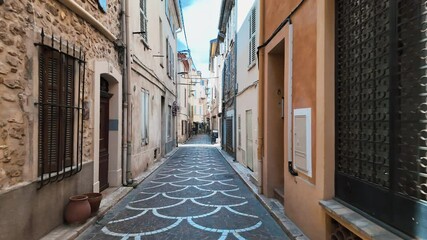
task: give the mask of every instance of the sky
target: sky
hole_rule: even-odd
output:
[[[210,40],[215,39],[218,33],[218,25],[221,2],[221,0],[181,0],[184,22],[187,34],[187,37],[189,46],[193,60],[198,70],[202,71],[204,77],[208,77],[209,55]],[[179,33],[178,50],[188,49],[185,44],[184,32]]]
[[[218,26],[221,3],[221,0],[181,0],[184,21],[188,42],[192,57],[197,69],[198,70],[202,71],[202,76],[207,77],[209,76],[209,56],[210,40],[217,38],[218,32]],[[238,3],[239,7],[238,20],[238,29],[254,1],[255,0],[239,0]],[[178,36],[178,51],[184,50],[188,49],[185,43],[184,33],[183,30]]]

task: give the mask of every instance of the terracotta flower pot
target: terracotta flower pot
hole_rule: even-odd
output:
[[[86,220],[90,217],[91,213],[91,208],[86,195],[74,195],[76,196],[71,196],[67,205],[65,209],[65,213],[64,216],[67,223],[72,224],[78,224],[86,222]]]
[[[87,193],[83,195],[86,195],[88,197],[88,201],[91,207],[91,212],[94,213],[98,211],[102,198],[103,197],[101,193]]]

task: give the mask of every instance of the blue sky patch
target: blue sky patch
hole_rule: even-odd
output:
[[[185,8],[192,5],[197,0],[180,0],[182,5],[182,8]]]
[[[186,50],[187,48],[185,43],[179,39],[178,40],[178,51]]]
[[[98,3],[100,7],[103,12],[107,12],[108,5],[107,4],[107,0],[98,0]]]

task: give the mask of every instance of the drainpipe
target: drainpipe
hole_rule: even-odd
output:
[[[130,47],[131,31],[129,22],[130,14],[130,0],[126,0],[126,12],[125,17],[126,25],[125,23],[126,29],[126,61],[127,65],[126,74],[127,77],[125,83],[125,90],[124,88],[125,96],[125,102],[124,107],[126,114],[126,126],[127,124],[126,131],[127,129],[126,138],[126,168],[126,184],[132,184],[133,182],[131,171],[131,156],[132,150],[131,146],[132,140],[132,130],[131,126],[132,122],[132,114],[129,108],[132,106],[130,97],[131,95],[130,89],[131,67],[131,58]]]
[[[123,104],[122,121],[123,119],[122,128],[122,185],[126,186],[134,181],[130,177],[130,159],[129,138],[129,117],[130,111],[128,111],[129,101],[129,85],[131,70],[130,47],[130,38],[129,15],[129,0],[122,0],[121,5],[122,37],[125,43],[125,54],[123,64]]]
[[[127,89],[127,57],[128,49],[126,33],[127,32],[126,17],[127,12],[125,11],[126,5],[126,0],[121,0],[121,32],[122,40],[125,44],[123,60],[123,77],[122,81],[123,91],[122,89],[123,96],[122,105],[123,109],[122,114],[122,159],[121,157],[122,163],[122,183],[125,187],[127,184],[126,177],[127,161],[126,163],[127,149],[127,111],[127,95],[125,94]]]
[[[238,117],[237,110],[237,95],[238,91],[237,74],[237,31],[235,34],[235,39],[234,54],[233,52],[234,56],[234,77],[235,81],[234,86],[234,97],[233,95],[234,101],[234,161],[237,161],[237,138],[236,136],[238,135],[237,122]]]
[[[266,49],[262,48],[258,50],[259,77],[258,100],[258,106],[259,110],[258,115],[258,147],[257,152],[258,156],[259,176],[258,192],[261,194],[263,193],[263,163],[264,137],[263,139],[264,133],[264,74],[265,68],[264,64],[265,54],[265,50]],[[260,15],[259,42],[260,46],[264,44],[264,27],[265,21],[264,16],[265,0],[259,0],[260,8],[259,6],[260,12],[259,17]]]

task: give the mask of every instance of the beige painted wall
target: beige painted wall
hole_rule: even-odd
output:
[[[259,174],[257,157],[258,143],[257,145],[258,127],[258,91],[257,87],[258,75],[259,73],[257,59],[253,64],[249,65],[249,53],[250,49],[249,42],[250,22],[250,15],[252,8],[256,8],[256,33],[255,42],[258,43],[259,23],[259,1],[256,0],[250,9],[237,33],[237,73],[236,77],[238,86],[238,91],[236,101],[237,121],[240,116],[240,133],[241,145],[236,138],[237,146],[236,157],[239,162],[245,166],[247,166],[247,157],[248,147],[246,143],[247,133],[246,131],[247,127],[246,111],[251,110],[252,112],[252,126],[253,152],[252,156],[253,162],[253,177],[258,180],[260,178]],[[239,127],[237,122],[237,132],[236,137],[239,138]]]
[[[167,142],[175,140],[175,117],[172,121],[172,137],[166,138],[166,132],[168,112],[168,105],[172,106],[175,100],[177,75],[176,74],[178,67],[176,45],[176,33],[172,31],[165,13],[165,1],[147,1],[147,16],[148,20],[147,29],[147,41],[143,42],[142,36],[138,34],[131,34],[131,43],[132,65],[131,83],[129,89],[131,93],[129,110],[132,112],[131,125],[132,139],[131,152],[131,168],[132,176],[136,177],[144,171],[155,161],[159,159],[166,145],[162,144],[162,139]],[[149,141],[147,145],[142,141],[141,108],[141,100],[142,89],[148,90],[150,95],[149,108]],[[130,27],[131,31],[140,31],[139,14],[139,1],[129,1],[131,5],[130,8]],[[167,76],[166,63],[166,37],[175,55],[175,63],[174,80]],[[176,12],[173,12],[172,18],[177,25],[178,21]],[[161,97],[165,97],[165,104],[162,109],[161,102]],[[158,155],[154,158],[155,150]],[[171,4],[175,1],[167,1]],[[158,130],[163,128],[163,132]],[[157,56],[162,54],[164,57]],[[162,25],[160,28],[160,19]]]
[[[334,86],[333,31],[334,27],[333,1],[325,0],[319,1],[305,1],[301,7],[294,15],[292,19],[294,29],[292,99],[293,103],[292,108],[312,108],[312,158],[313,174],[311,178],[300,172],[298,177],[292,177],[285,166],[284,170],[285,212],[310,239],[328,239],[329,220],[319,205],[319,200],[329,199],[333,196],[334,154],[333,142],[334,122]],[[278,25],[300,1],[288,1],[272,0],[266,1],[266,12],[265,35],[266,40]],[[277,44],[284,40],[284,64],[283,68],[285,72],[283,82],[285,89],[285,95],[288,91],[289,55],[289,28],[287,24],[265,49],[266,55]],[[290,116],[286,116],[284,123],[284,159],[286,164],[289,149],[288,134],[290,130],[287,126],[287,121]],[[273,157],[269,152],[270,147],[266,140],[265,153],[265,161],[268,168],[274,167],[268,164]],[[268,120],[266,120],[265,134],[271,134],[271,129],[268,128]],[[265,76],[267,86],[271,74],[267,70]],[[266,87],[266,97],[268,97],[268,87]],[[268,70],[268,60],[265,64]],[[268,170],[263,172],[268,174]]]
[[[252,130],[253,148],[253,152],[252,156],[253,160],[253,172],[252,176],[258,180],[259,178],[259,174],[257,156],[257,148],[258,146],[256,137],[258,134],[257,126],[258,108],[257,96],[258,90],[256,87],[252,87],[243,93],[237,96],[237,100],[236,105],[237,115],[241,120],[241,145],[237,144],[237,150],[236,154],[237,160],[245,166],[247,166],[247,142],[246,144],[247,133],[246,131],[247,127],[246,122],[247,124],[248,119],[246,119],[246,112],[251,109],[252,113]]]

